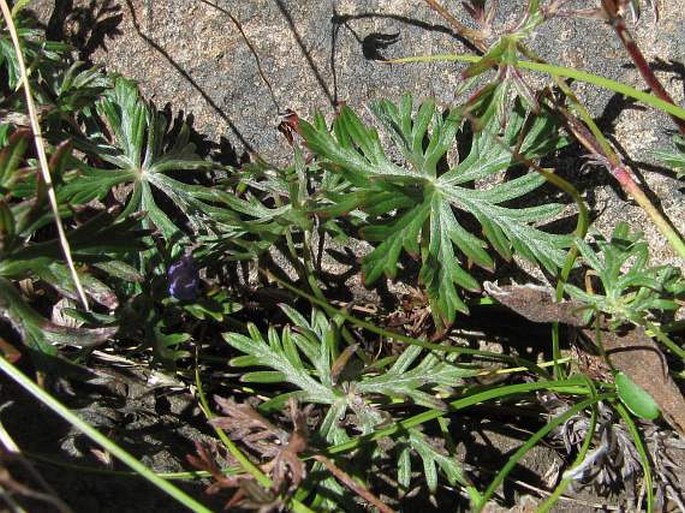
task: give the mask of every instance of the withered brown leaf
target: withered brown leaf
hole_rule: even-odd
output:
[[[512,310],[533,322],[544,323],[558,322],[579,328],[582,334],[598,346],[603,348],[609,362],[614,368],[625,373],[633,381],[649,393],[658,405],[665,419],[685,438],[685,399],[677,386],[669,374],[665,356],[657,344],[648,336],[643,327],[632,325],[620,331],[609,330],[605,323],[597,329],[585,326],[581,315],[582,305],[573,301],[555,302],[552,289],[530,284],[522,285],[515,284],[502,286],[486,281],[483,286],[487,293]]]
[[[231,399],[214,396],[224,416],[215,418],[210,421],[212,425],[225,430],[231,439],[239,441],[254,451],[263,459],[269,461],[263,465],[264,471],[268,473],[272,480],[272,492],[279,494],[288,492],[297,488],[306,475],[306,468],[298,455],[306,449],[308,444],[308,433],[306,423],[306,418],[310,411],[310,407],[300,410],[292,399],[289,405],[289,413],[294,425],[293,433],[289,433],[275,425],[247,404],[240,404]]]

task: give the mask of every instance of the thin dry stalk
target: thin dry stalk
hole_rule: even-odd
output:
[[[472,29],[464,25],[442,5],[435,0],[424,0],[428,5],[445,19],[456,31],[459,35],[469,41],[480,50],[484,53],[487,51],[487,46],[484,40],[483,35],[480,31]]]
[[[321,463],[340,481],[350,489],[369,503],[376,507],[382,513],[395,513],[395,511],[383,502],[363,486],[356,481],[348,474],[338,467],[328,458],[322,455],[314,455],[313,458]]]
[[[45,150],[44,142],[35,104],[33,100],[31,89],[28,80],[28,76],[17,33],[9,7],[6,0],[0,0],[0,6],[11,37],[21,73],[21,80],[25,95],[38,158],[43,179],[45,183],[52,212],[54,216],[61,247],[80,300],[85,310],[89,310],[88,301],[74,264],[69,244],[59,210]]]

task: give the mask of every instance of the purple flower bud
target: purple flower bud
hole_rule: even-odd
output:
[[[176,299],[183,301],[189,301],[194,300],[197,296],[199,285],[199,275],[191,255],[185,255],[170,266],[167,273],[169,294]]]

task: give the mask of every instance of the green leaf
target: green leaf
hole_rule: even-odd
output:
[[[102,199],[108,194],[110,190],[119,185],[134,181],[137,175],[130,169],[122,170],[111,169],[107,170],[94,168],[78,163],[78,171],[67,178],[68,182],[65,186],[61,187],[58,192],[58,198],[62,201],[68,201],[76,205],[81,204],[85,204],[95,199]]]
[[[250,338],[234,333],[223,334],[223,337],[230,345],[253,358],[257,365],[273,369],[282,374],[285,381],[291,383],[305,392],[306,401],[327,404],[331,404],[336,401],[339,394],[323,385],[311,375],[310,371],[295,351],[287,329],[281,337],[274,329],[269,329],[268,336],[268,342],[262,336],[254,325],[249,324]]]
[[[529,119],[519,104],[510,110],[504,134],[495,115],[498,95],[485,95],[482,100],[481,130],[472,135],[469,154],[456,163],[451,152],[458,140],[469,136],[468,125],[464,127],[464,108],[455,108],[446,113],[439,112],[432,101],[426,101],[413,111],[413,100],[408,95],[397,105],[385,100],[372,105],[371,110],[391,141],[386,152],[376,128],[367,127],[351,109],[343,106],[330,134],[319,120],[313,125],[301,120],[300,130],[309,147],[329,170],[343,176],[351,184],[344,194],[330,194],[327,199],[338,203],[337,213],[359,209],[366,214],[365,224],[359,232],[364,239],[378,243],[362,264],[365,282],[371,284],[383,275],[395,277],[402,252],[421,259],[419,278],[426,288],[434,316],[442,324],[451,324],[457,311],[467,311],[459,289],[478,290],[480,286],[467,269],[471,263],[491,271],[495,263],[489,247],[507,260],[517,255],[539,264],[552,274],[564,263],[565,250],[572,242],[570,235],[550,233],[539,228],[539,224],[553,219],[561,213],[563,205],[551,203],[528,207],[508,206],[514,201],[521,203],[546,182],[534,169],[507,181],[500,176],[515,163],[513,155],[517,152],[527,159],[538,158],[562,145],[553,117],[543,111]],[[480,233],[470,230],[475,220],[481,227]],[[480,182],[491,183],[487,188],[473,187]]]
[[[599,284],[593,288],[593,292],[587,292],[572,284],[565,284],[565,290],[571,297],[585,303],[590,313],[602,312],[609,321],[611,327],[617,327],[627,322],[643,326],[650,314],[657,311],[677,310],[678,304],[685,292],[685,281],[679,268],[669,265],[649,266],[649,248],[641,233],[631,231],[626,223],[621,222],[615,228],[609,241],[597,233],[590,242],[578,240],[576,244],[584,262],[599,279]]]
[[[281,383],[285,380],[285,376],[282,372],[274,371],[256,371],[252,372],[246,373],[241,376],[241,381],[245,383],[260,383],[264,384],[275,383]]]
[[[6,248],[11,248],[15,241],[16,229],[16,223],[12,212],[9,206],[4,201],[0,200],[0,254],[4,253]]]
[[[7,144],[0,153],[0,192],[8,191],[12,189],[15,182],[20,178],[17,172],[19,166],[23,160],[28,144],[31,132],[28,130],[16,130],[10,137]]]
[[[11,14],[13,18],[17,16],[21,10],[22,10],[33,0],[17,0],[14,4],[11,10]]]
[[[67,235],[75,260],[80,261],[96,262],[109,261],[112,257],[112,253],[117,253],[142,250],[147,247],[142,238],[147,233],[135,227],[139,221],[138,217],[133,216],[125,219],[116,220],[109,214],[105,212],[94,217],[77,228],[69,231]],[[34,272],[49,265],[56,260],[61,260],[63,256],[58,239],[51,239],[46,241],[32,244],[28,243],[5,255],[0,262],[0,276],[22,278],[28,273]]]
[[[190,334],[186,333],[181,333],[161,334],[159,338],[161,344],[162,343],[167,347],[174,347],[186,342],[192,338]]]
[[[409,487],[411,483],[411,449],[407,446],[403,446],[397,463],[398,484],[406,491]]]
[[[170,121],[165,113],[157,110],[154,105],[143,100],[135,83],[120,77],[115,80],[113,88],[107,91],[96,105],[96,109],[108,130],[102,130],[97,124],[91,124],[92,137],[87,140],[80,138],[75,141],[76,146],[99,161],[104,161],[115,169],[87,167],[81,164],[76,172],[72,173],[60,193],[61,198],[72,203],[84,203],[96,199],[103,199],[113,188],[131,184],[126,213],[147,212],[149,221],[167,242],[176,242],[183,237],[184,227],[187,223],[197,235],[201,227],[208,231],[203,219],[214,206],[205,202],[193,193],[205,189],[212,191],[204,186],[192,185],[171,178],[165,174],[189,171],[204,171],[217,167],[213,162],[203,160],[196,152],[194,144],[190,143],[190,133],[187,124],[180,118],[177,123],[179,129],[169,130]],[[158,204],[153,189],[167,196],[171,203],[179,207],[186,220],[179,219],[178,213]]]
[[[57,325],[44,318],[26,302],[10,281],[0,277],[0,317],[7,319],[22,336],[26,345],[47,354],[56,354],[56,345],[66,345],[80,347],[92,347],[104,343],[118,331],[118,326],[109,326],[89,329],[85,328],[75,328]]]
[[[469,484],[464,475],[462,468],[458,465],[457,460],[454,456],[444,454],[434,447],[418,429],[413,428],[409,430],[408,440],[411,447],[420,458],[423,466],[425,483],[431,493],[436,493],[438,482],[438,469],[443,473],[451,485],[460,484],[465,486]]]
[[[408,346],[390,368],[381,373],[354,373],[337,382],[342,373],[334,369],[338,363],[339,326],[319,311],[313,311],[309,320],[291,307],[281,306],[294,325],[282,329],[280,333],[271,327],[265,338],[253,324],[248,325],[249,336],[237,333],[227,333],[222,336],[234,348],[244,354],[230,360],[230,365],[244,369],[243,380],[262,383],[288,383],[296,388],[298,400],[328,405],[328,410],[319,429],[320,435],[330,443],[341,443],[349,438],[345,427],[340,425],[339,419],[350,413],[356,428],[363,433],[372,433],[387,418],[380,405],[389,401],[407,400],[432,409],[444,409],[445,405],[437,395],[441,393],[448,393],[466,377],[475,375],[477,369],[460,365],[456,360],[457,355],[423,354],[421,347]],[[280,394],[270,400],[269,409],[285,400]],[[437,466],[442,467],[446,462],[439,461]]]
[[[650,420],[654,420],[659,417],[660,413],[659,407],[649,393],[633,381],[624,372],[618,372],[615,377],[615,382],[618,395],[623,404],[635,415],[640,418]]]
[[[392,367],[385,372],[376,376],[364,377],[357,385],[358,391],[364,394],[381,394],[393,398],[410,398],[417,404],[433,409],[445,409],[443,402],[426,391],[434,387],[454,387],[459,385],[464,378],[475,375],[478,371],[477,369],[462,367],[455,363],[443,358],[435,353],[430,353],[418,361],[422,349],[417,346],[408,346],[403,352]]]
[[[127,282],[140,283],[144,281],[144,276],[131,266],[124,262],[116,260],[108,260],[110,261],[97,262],[93,264],[93,266],[103,271],[109,275]]]
[[[73,299],[78,299],[78,294],[73,283],[73,279],[67,265],[57,262],[51,262],[48,266],[34,268],[36,275],[59,291],[64,296]],[[114,310],[118,305],[118,300],[112,289],[102,282],[91,275],[84,272],[78,272],[79,278],[84,289],[87,295],[98,303],[106,307],[110,310]]]
[[[674,169],[678,177],[681,178],[685,175],[685,136],[677,135],[672,138],[676,149],[672,150],[661,149],[654,152],[655,157],[662,161],[665,165]]]
[[[155,322],[151,331],[148,331],[148,336],[151,340],[156,356],[167,363],[173,362],[181,358],[188,358],[191,354],[188,350],[179,349],[179,346],[192,339],[192,336],[188,333],[167,333],[164,331],[166,328],[164,320],[161,318]]]
[[[206,297],[199,298],[193,303],[184,305],[183,308],[197,319],[202,320],[211,318],[221,323],[227,316],[242,310],[242,304],[232,301],[225,291],[219,291]]]

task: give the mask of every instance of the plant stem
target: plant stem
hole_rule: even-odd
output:
[[[609,398],[612,394],[607,393],[591,397],[580,402],[567,410],[562,414],[549,421],[547,424],[540,429],[513,454],[509,456],[508,460],[483,494],[480,503],[476,505],[476,511],[482,511],[485,507],[487,502],[508,474],[516,465],[523,456],[554,429],[561,425],[573,416],[584,410],[585,408],[592,407],[598,402]]]
[[[584,118],[585,124],[578,119],[565,109],[559,107],[559,111],[565,118],[569,129],[580,143],[596,158],[604,165],[626,193],[634,199],[643,210],[681,258],[685,258],[685,243],[681,237],[671,225],[663,216],[633,179],[628,168],[624,165],[605,139],[592,119],[588,116]],[[595,137],[598,132],[602,138],[599,139]],[[589,125],[592,130],[587,130]]]
[[[633,179],[628,168],[623,163],[599,128],[588,111],[565,82],[556,76],[552,75],[554,82],[562,91],[580,117],[580,119],[562,107],[558,107],[558,111],[562,114],[569,130],[588,151],[605,166],[626,193],[634,199],[645,212],[673,248],[681,257],[685,259],[685,243],[668,221],[661,214]],[[539,62],[544,61],[520,43],[519,49],[525,55]]]
[[[623,83],[602,76],[577,69],[541,62],[517,59],[507,63],[510,65],[519,68],[546,74],[552,76],[570,78],[576,81],[592,84],[598,87],[606,89],[637,100],[681,119],[685,119],[685,109],[677,105],[665,101],[650,93],[635,88]],[[443,62],[453,62],[474,63],[481,60],[481,56],[468,54],[435,54],[426,56],[411,56],[385,60],[382,64],[397,64]]]
[[[523,394],[538,390],[556,390],[560,393],[572,393],[576,395],[589,395],[584,377],[575,376],[564,380],[547,380],[530,383],[519,383],[512,385],[500,386],[471,394],[461,399],[455,400],[449,403],[449,410],[430,410],[426,411],[379,429],[374,432],[329,447],[321,452],[329,456],[344,452],[350,451],[359,447],[364,443],[375,441],[382,439],[437,419],[441,417],[492,399],[500,399],[518,394]]]
[[[347,473],[335,465],[335,463],[330,459],[323,455],[315,455],[312,457],[326,467],[336,478],[359,496],[376,508],[382,513],[395,513],[395,511],[384,503],[377,497],[373,494],[365,487],[354,479]]]
[[[653,93],[658,97],[663,100],[674,105],[675,103],[651,69],[645,58],[628,29],[626,25],[623,17],[617,10],[614,0],[602,0],[604,12],[608,18],[608,22],[612,27],[644,80]],[[681,134],[685,136],[685,120],[670,114],[671,118],[678,127]]]
[[[647,500],[646,509],[648,513],[654,512],[654,496],[652,472],[648,450],[643,440],[639,429],[625,406],[619,401],[614,401],[613,406],[618,412],[625,423],[631,435],[637,451],[639,455],[643,471],[643,476],[644,486],[647,496]],[[641,509],[639,504],[637,504],[637,509]]]

